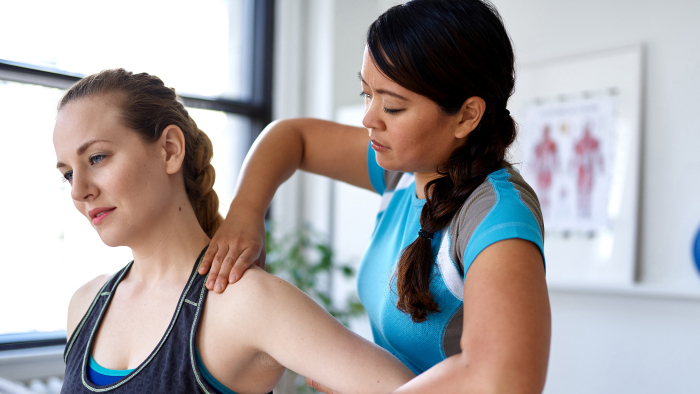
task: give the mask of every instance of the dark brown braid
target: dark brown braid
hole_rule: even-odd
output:
[[[446,228],[470,195],[491,173],[508,165],[505,159],[506,150],[516,137],[516,125],[505,108],[514,87],[514,57],[510,39],[495,8],[484,0],[414,0],[389,9],[370,26],[367,36],[367,46],[377,67],[389,78],[405,88],[431,99],[448,115],[457,114],[468,97],[481,97],[486,102],[486,110],[478,127],[469,134],[466,144],[452,153],[451,157],[435,170],[441,176],[425,185],[426,203],[421,211],[420,222],[422,230],[434,233]],[[430,283],[434,265],[430,238],[418,237],[403,252],[398,264],[397,278],[398,308],[411,315],[413,322],[425,321],[429,313],[440,310],[430,291]]]
[[[182,167],[187,195],[200,224],[210,238],[224,220],[218,212],[219,203],[217,194],[213,189],[215,174],[211,161],[213,154],[213,147],[207,135],[199,129],[172,88],[168,88],[158,77],[145,73],[134,74],[123,69],[110,69],[83,78],[70,88],[63,97],[58,106],[59,111],[69,102],[81,98],[98,95],[113,95],[121,110],[121,114],[124,125],[133,130],[145,141],[152,143],[158,140],[165,129],[171,125],[176,125],[182,130],[185,138],[185,156]]]

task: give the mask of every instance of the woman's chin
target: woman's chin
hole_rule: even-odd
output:
[[[122,237],[116,235],[106,231],[98,231],[98,235],[102,241],[106,246],[113,247],[126,246],[126,240]]]
[[[103,237],[102,239],[103,243],[107,246],[112,247],[127,246],[123,244],[123,243],[111,241],[112,240],[105,240]]]

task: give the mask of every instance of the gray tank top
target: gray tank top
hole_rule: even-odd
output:
[[[123,394],[150,393],[203,393],[212,394],[219,393],[203,377],[197,366],[195,351],[195,337],[207,291],[205,284],[206,276],[197,274],[197,269],[206,250],[205,248],[196,261],[187,284],[182,292],[174,314],[166,331],[156,347],[144,362],[123,378],[111,384],[103,386],[96,385],[89,380],[87,373],[90,352],[97,329],[108,307],[113,294],[120,282],[132,265],[133,261],[118,272],[103,286],[69,340],[64,353],[66,368],[64,382],[61,393],[69,394],[106,392]]]

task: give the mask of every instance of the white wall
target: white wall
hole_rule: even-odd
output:
[[[700,279],[692,264],[691,241],[700,224],[700,181],[692,171],[700,166],[700,122],[696,116],[700,83],[700,2],[696,0],[671,0],[663,2],[643,0],[493,0],[503,17],[514,42],[518,59],[521,64],[640,43],[645,46],[643,117],[642,122],[642,166],[638,253],[639,285],[632,289],[550,289],[553,318],[553,337],[546,393],[700,393],[697,357],[700,351]],[[361,103],[356,75],[361,63],[362,42],[366,28],[377,15],[395,2],[384,0],[330,0],[332,20],[326,33],[332,38],[332,47],[316,54],[330,57],[331,117],[341,107]],[[336,236],[334,241],[341,256],[357,261],[372,228],[374,196],[358,189],[337,189],[335,195],[336,213],[331,219]],[[306,197],[328,193],[326,188],[303,186]]]
[[[691,262],[691,240],[700,223],[700,184],[694,181],[699,177],[683,172],[698,166],[700,161],[697,149],[700,145],[700,124],[694,116],[698,102],[697,93],[700,86],[700,44],[697,39],[700,35],[700,2],[692,0],[649,1],[601,0],[574,1],[520,0],[497,0],[496,4],[502,14],[515,44],[519,63],[525,63],[642,42],[646,48],[643,109],[642,196],[640,259],[641,279],[645,283],[683,287],[693,290],[700,288],[700,283]]]
[[[545,0],[495,0],[496,4],[504,19],[514,42],[519,62],[526,63],[638,43],[646,46],[642,127],[642,173],[638,259],[640,291],[627,292],[603,291],[572,292],[562,288],[551,292],[553,319],[553,336],[549,378],[546,393],[677,393],[700,392],[700,376],[695,372],[700,345],[697,333],[700,328],[700,279],[693,265],[691,251],[692,240],[700,223],[700,185],[691,170],[699,166],[700,122],[693,116],[700,86],[700,46],[696,38],[700,36],[700,2],[679,0],[661,2],[614,0],[559,1]],[[678,296],[663,296],[674,291]]]

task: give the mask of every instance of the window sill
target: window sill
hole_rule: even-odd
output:
[[[55,345],[51,346],[23,349],[0,351],[0,377],[15,381],[26,381],[36,378],[43,379],[52,376],[63,376],[65,367],[63,360],[64,345]]]

